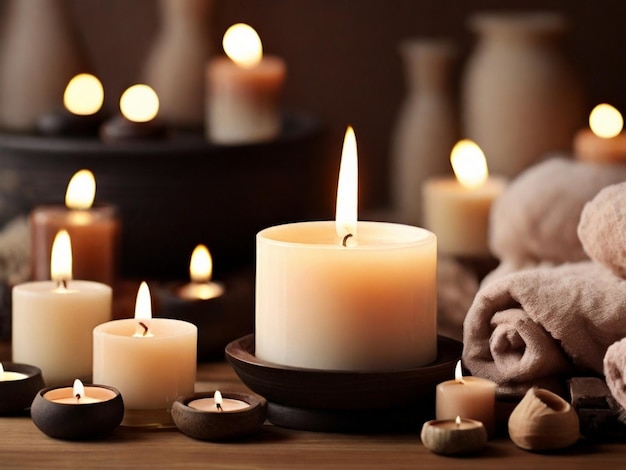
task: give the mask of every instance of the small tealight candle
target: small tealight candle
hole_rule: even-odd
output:
[[[493,435],[495,428],[495,398],[496,384],[489,380],[477,377],[463,377],[461,367],[461,361],[458,361],[455,370],[455,379],[440,383],[436,388],[436,420],[453,419],[457,416],[461,416],[479,421],[483,423],[489,435]]]
[[[589,123],[590,129],[582,129],[576,135],[573,144],[575,157],[580,161],[584,161],[600,163],[622,163],[626,162],[626,134],[622,132],[623,126],[623,118],[620,112],[615,108],[608,104],[604,103],[596,106],[591,112],[589,118]]]
[[[30,406],[35,395],[44,385],[41,370],[37,367],[31,365],[8,362],[0,365],[0,415],[7,415],[20,413]]]
[[[206,131],[207,140],[220,144],[242,144],[272,140],[279,135],[282,125],[278,101],[286,72],[286,66],[281,58],[263,55],[261,40],[255,30],[248,25],[240,23],[232,26],[224,33],[223,46],[227,56],[213,59],[208,65],[207,74],[208,81]]]
[[[476,143],[467,139],[458,142],[452,150],[450,159],[456,178],[444,177],[430,178],[423,185],[423,210],[425,227],[436,234],[439,253],[457,256],[489,256],[488,236],[489,216],[492,203],[504,190],[506,183],[505,178],[489,176],[485,155]]]
[[[82,73],[73,77],[67,84],[63,97],[64,109],[44,114],[38,119],[37,126],[39,133],[50,136],[95,136],[103,119],[101,111],[104,98],[104,90],[102,84],[98,78],[91,74]]]
[[[221,392],[217,390],[213,392],[196,393],[177,399],[172,408],[172,416],[179,430],[189,436],[197,439],[213,441],[220,441],[232,439],[248,435],[259,430],[263,423],[266,415],[265,402],[252,395],[234,392]]]
[[[72,387],[48,388],[42,390],[36,395],[31,407],[31,416],[35,425],[48,436],[60,439],[78,440],[91,439],[109,434],[121,423],[124,412],[123,400],[119,391],[112,387],[104,385],[96,385],[90,384],[85,387],[80,380],[76,379]]]
[[[120,99],[119,105],[121,114],[104,123],[100,130],[100,136],[104,142],[115,142],[162,138],[166,132],[165,126],[157,118],[159,107],[159,101],[156,92],[146,84],[136,84],[125,90]]]
[[[128,426],[155,427],[164,427],[173,426],[170,409],[176,397],[193,392],[196,374],[196,357],[197,327],[191,323],[178,320],[162,318],[152,318],[150,292],[147,285],[144,281],[138,291],[134,319],[126,319],[111,321],[97,326],[93,331],[94,342],[93,357],[93,373],[94,381],[113,385],[123,393],[126,408],[123,425]]]
[[[94,206],[96,191],[96,182],[94,174],[89,169],[81,169],[74,174],[68,183],[65,198],[65,207],[58,205],[36,207],[31,214],[31,244],[32,250],[31,263],[33,280],[50,280],[50,257],[52,241],[60,229],[66,229],[72,238],[74,259],[73,270],[76,279],[102,282],[110,286],[115,282],[119,248],[120,222],[114,207],[107,205]]]
[[[211,255],[206,246],[199,244],[194,250],[191,257],[189,268],[191,283],[187,284],[180,288],[178,292],[181,298],[189,300],[209,300],[220,296],[224,293],[224,288],[222,284],[211,281],[213,263]]]
[[[482,423],[479,421],[468,419],[462,419],[458,416],[452,420],[434,420],[425,422],[422,428],[421,435],[421,439],[424,445],[430,450],[435,453],[446,455],[462,454],[476,452],[482,449],[486,444],[488,438],[486,430]]]

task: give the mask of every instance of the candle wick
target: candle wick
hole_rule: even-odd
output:
[[[345,247],[347,247],[347,240],[351,237],[353,237],[353,234],[349,233],[346,235],[345,235],[342,241],[342,245]]]
[[[67,289],[67,279],[62,279],[57,282],[57,288],[60,288]]]
[[[146,336],[147,333],[149,329],[147,325],[145,323],[141,322],[139,322],[139,324],[144,330],[142,334],[142,336]]]
[[[78,402],[80,400],[81,396],[81,394],[76,394],[75,396]]]
[[[222,407],[220,403],[216,403],[216,407],[220,412],[223,411]]]

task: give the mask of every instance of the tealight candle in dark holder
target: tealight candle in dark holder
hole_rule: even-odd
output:
[[[260,430],[266,416],[266,410],[265,401],[249,394],[233,392],[215,392],[196,393],[179,398],[172,406],[172,417],[179,430],[190,437],[201,440],[214,441],[221,441],[230,440],[250,435]]]
[[[163,138],[166,134],[166,129],[164,124],[156,118],[159,107],[158,95],[148,85],[138,84],[130,87],[123,93],[120,99],[120,114],[106,121],[100,128],[100,136],[103,141],[108,143]]]
[[[195,324],[198,329],[197,355],[198,360],[223,359],[225,346],[233,339],[252,330],[252,305],[236,305],[240,301],[245,301],[247,292],[241,283],[233,282],[226,285],[212,280],[212,260],[209,250],[203,245],[198,245],[192,253],[189,270],[191,282],[184,284],[179,282],[165,284],[156,289],[156,316],[179,319]]]
[[[104,91],[101,83],[98,78],[90,74],[82,73],[72,78],[66,87],[63,98],[64,108],[43,114],[38,118],[37,127],[39,133],[48,136],[62,136],[83,137],[97,136],[99,128],[105,118],[102,108],[104,97]]]
[[[31,416],[34,423],[42,432],[53,438],[69,440],[88,440],[106,436],[119,426],[124,414],[124,405],[122,397],[118,390],[110,386],[89,384],[85,386],[77,379],[72,387],[50,387],[40,390],[36,395],[31,406]]]
[[[435,453],[444,455],[467,454],[476,452],[484,448],[487,442],[487,431],[480,421],[468,419],[462,419],[458,416],[453,420],[434,420],[425,422],[420,435],[423,443],[428,449]]]
[[[30,406],[36,394],[44,385],[41,370],[37,367],[31,365],[8,362],[3,363],[5,364],[0,364],[0,415],[9,415],[21,413]]]

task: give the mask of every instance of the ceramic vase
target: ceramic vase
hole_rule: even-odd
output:
[[[482,13],[471,18],[469,24],[478,37],[477,46],[468,60],[462,86],[463,125],[466,136],[476,141],[485,153],[490,171],[512,178],[550,152],[570,150],[575,131],[584,123],[584,101],[580,83],[573,69],[564,56],[560,42],[567,26],[565,19],[554,13]]]
[[[456,101],[452,86],[453,67],[457,56],[456,48],[450,43],[437,40],[416,39],[401,43],[400,51],[406,77],[407,92],[392,133],[391,152],[392,178],[391,185],[394,208],[399,220],[406,223],[417,224],[421,223],[421,212],[422,204],[421,187],[424,180],[433,175],[451,173],[450,152],[459,137]]]
[[[37,119],[41,114],[63,106],[63,92],[70,79],[77,73],[86,71],[85,55],[79,42],[77,32],[71,20],[68,5],[65,0],[13,0],[7,7],[5,14],[4,34],[0,49],[0,129],[17,132],[27,132],[35,130]]]
[[[202,129],[204,120],[205,67],[211,52],[210,35],[214,0],[160,0],[158,4],[161,27],[146,61],[143,73],[143,80],[156,90],[160,102],[159,117],[173,128],[183,128]]]

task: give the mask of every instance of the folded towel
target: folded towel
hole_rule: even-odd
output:
[[[604,359],[604,372],[607,384],[611,393],[617,402],[624,408],[626,408],[626,384],[625,380],[626,366],[626,338],[624,338],[612,344],[607,350]]]
[[[577,227],[584,204],[592,199],[602,188],[626,180],[626,165],[606,165],[555,157],[531,167],[516,178],[493,204],[490,215],[490,249],[497,258],[508,263],[506,271],[514,271],[533,264],[543,262],[557,264],[586,260],[587,256],[577,235]]]
[[[582,212],[578,229],[578,235],[585,251],[589,257],[605,266],[619,277],[626,278],[626,182],[606,187],[597,194],[594,199],[586,204]]]
[[[513,389],[522,392],[530,386],[578,374],[602,373],[604,355],[608,346],[626,335],[626,281],[613,275],[609,270],[593,261],[562,264],[558,267],[530,269],[514,273],[492,281],[479,291],[465,319],[463,360],[466,367],[475,375],[491,379],[509,391]]]

